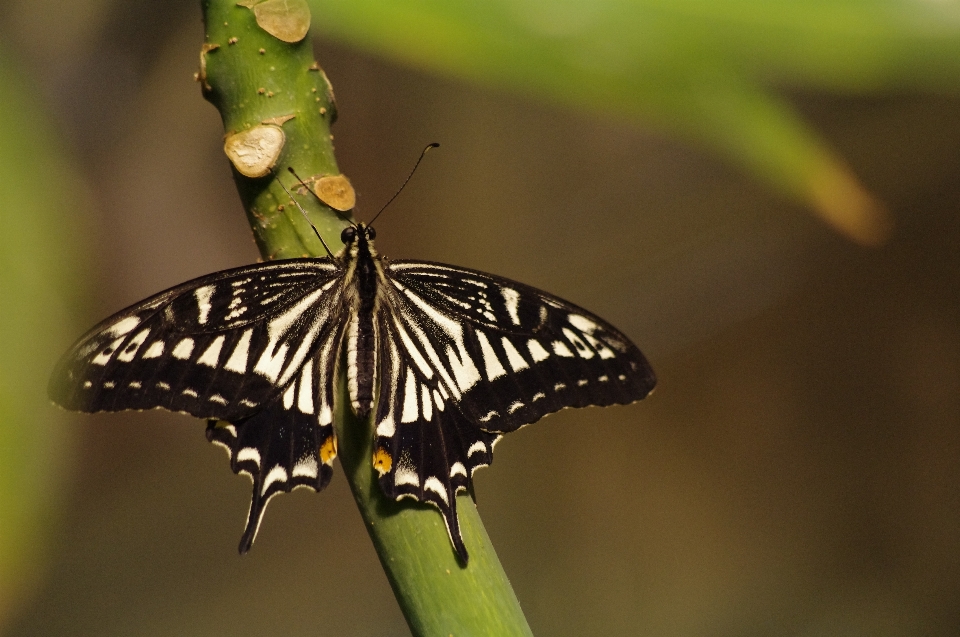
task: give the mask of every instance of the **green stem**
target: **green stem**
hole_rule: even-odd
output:
[[[292,183],[285,170],[292,165],[308,182],[315,177],[339,175],[329,129],[337,114],[329,81],[313,59],[310,37],[302,31],[310,16],[304,0],[252,0],[238,5],[235,0],[203,0],[206,34],[198,77],[205,97],[220,110],[229,145],[240,138],[231,156],[235,180],[259,248],[264,259],[325,255],[325,251],[276,179]],[[367,528],[412,633],[419,637],[478,635],[532,635],[471,499],[464,494],[457,499],[461,532],[470,553],[469,567],[461,567],[451,546],[441,516],[434,508],[407,500],[398,503],[383,496],[372,464],[373,434],[371,422],[356,419],[341,392],[335,421],[341,462]],[[331,208],[304,196],[300,201],[332,251],[340,248],[339,234],[346,222]],[[245,138],[266,131],[264,137]]]

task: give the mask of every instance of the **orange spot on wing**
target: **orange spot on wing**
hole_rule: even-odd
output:
[[[392,457],[388,451],[382,447],[379,447],[373,456],[373,466],[382,476],[391,470],[392,464]]]
[[[337,455],[337,445],[335,437],[331,435],[326,438],[320,447],[319,454],[322,462],[329,465]]]

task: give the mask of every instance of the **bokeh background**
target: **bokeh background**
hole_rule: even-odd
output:
[[[506,438],[492,467],[477,473],[478,508],[536,635],[952,636],[960,633],[960,4],[952,0],[718,1],[345,2],[313,1],[317,56],[334,85],[341,115],[334,129],[340,165],[359,192],[358,216],[367,218],[392,195],[426,142],[442,142],[378,226],[381,253],[457,263],[523,280],[590,308],[622,328],[648,354],[661,380],[653,397],[629,407],[564,411]],[[159,412],[74,417],[48,405],[43,386],[58,355],[85,329],[111,312],[185,279],[258,259],[223,155],[220,119],[193,82],[203,30],[195,1],[0,1],[0,560],[0,633],[14,637],[61,635],[409,635],[341,474],[322,495],[300,491],[274,500],[251,555],[235,554],[249,499],[249,483],[230,472],[223,452],[205,443],[203,422]]]

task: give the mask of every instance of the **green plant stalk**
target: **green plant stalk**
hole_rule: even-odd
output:
[[[337,114],[330,83],[314,61],[310,36],[291,44],[272,36],[258,25],[252,9],[237,5],[235,0],[203,0],[206,33],[198,78],[205,97],[219,109],[227,136],[261,125],[280,126],[286,139],[271,173],[259,178],[245,177],[234,164],[234,178],[263,259],[326,255],[324,249],[275,177],[287,178],[286,167],[293,166],[302,177],[339,174],[334,155],[330,127]],[[457,499],[461,532],[470,553],[469,566],[463,567],[455,557],[441,516],[433,507],[408,500],[396,502],[383,496],[372,464],[373,432],[371,420],[361,421],[347,408],[342,379],[335,421],[339,443],[339,458],[367,528],[398,601],[414,635],[420,637],[476,635],[532,635],[471,498],[464,494]],[[334,253],[340,248],[339,233],[347,223],[328,207],[309,197],[299,198],[311,220]],[[298,8],[297,0],[269,0],[281,6]]]

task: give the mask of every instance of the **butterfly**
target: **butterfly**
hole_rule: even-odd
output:
[[[343,249],[326,257],[279,260],[217,272],[173,287],[121,311],[94,327],[76,342],[58,362],[48,387],[51,399],[66,409],[91,412],[162,408],[208,419],[207,440],[227,448],[233,472],[253,479],[252,501],[239,551],[250,550],[271,497],[301,486],[320,491],[329,483],[338,446],[333,424],[337,379],[344,375],[351,410],[360,420],[372,416],[373,462],[383,494],[396,500],[407,496],[436,506],[442,514],[452,545],[465,565],[469,557],[457,524],[456,495],[471,488],[474,471],[491,463],[493,448],[503,435],[562,408],[632,403],[645,397],[655,386],[655,374],[640,350],[622,333],[592,313],[538,289],[484,272],[431,262],[389,259],[376,253],[374,227],[357,222],[342,230]]]

